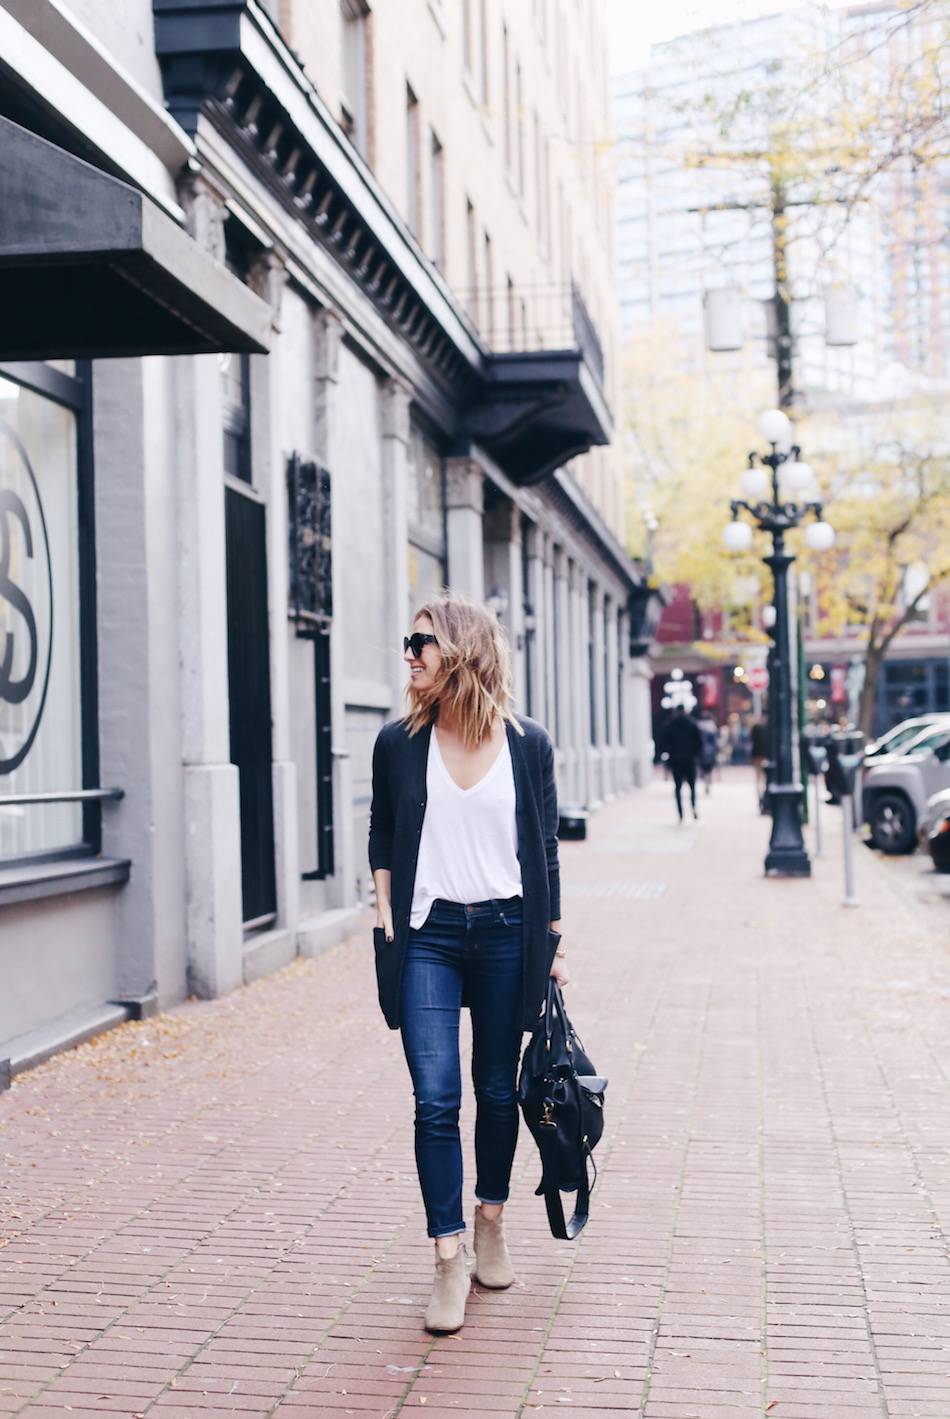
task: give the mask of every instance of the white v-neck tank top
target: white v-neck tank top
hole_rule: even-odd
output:
[[[427,763],[427,801],[416,870],[409,926],[417,930],[425,921],[435,898],[465,904],[492,899],[506,899],[522,893],[521,869],[517,854],[516,798],[510,748],[506,734],[500,753],[482,778],[469,789],[460,789],[445,767],[434,727],[430,735]]]

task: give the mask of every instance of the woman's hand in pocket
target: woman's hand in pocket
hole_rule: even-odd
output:
[[[376,926],[384,931],[387,941],[392,941],[394,936],[392,909],[389,903],[382,905],[377,903],[377,913]]]

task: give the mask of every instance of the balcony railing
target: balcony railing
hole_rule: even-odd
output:
[[[530,353],[540,351],[579,350],[602,387],[604,379],[604,361],[603,350],[596,328],[577,285],[573,282],[562,284],[538,284],[525,287],[497,286],[457,291],[458,295],[483,340],[493,353]]]
[[[596,374],[599,382],[603,386],[605,373],[603,348],[595,325],[578,287],[572,281],[571,287],[573,321],[578,346],[588,364]]]

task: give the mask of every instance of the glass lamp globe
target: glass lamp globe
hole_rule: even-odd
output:
[[[787,416],[780,410],[774,409],[763,412],[758,421],[758,429],[763,438],[771,444],[781,445],[791,439],[791,423]]]
[[[727,550],[736,553],[746,551],[751,546],[753,537],[751,525],[737,520],[729,523],[723,531],[723,541]]]
[[[745,469],[741,477],[741,486],[743,494],[750,500],[757,500],[766,497],[770,489],[770,478],[766,469],[754,466]]]
[[[771,604],[767,604],[762,608],[761,617],[762,624],[765,629],[771,629],[776,624],[777,614],[775,606]]]
[[[791,492],[800,494],[811,488],[816,482],[813,470],[807,463],[793,460],[784,465],[781,478]]]
[[[827,551],[835,544],[835,533],[833,528],[827,521],[819,521],[808,525],[805,534],[806,543],[811,550],[818,552]]]

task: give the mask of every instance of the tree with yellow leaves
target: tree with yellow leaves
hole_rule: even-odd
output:
[[[688,353],[672,322],[659,322],[624,351],[623,441],[626,470],[628,543],[636,556],[646,551],[644,509],[648,504],[658,523],[650,544],[655,573],[661,581],[688,584],[695,602],[703,608],[735,609],[740,616],[744,598],[736,589],[751,576],[758,579],[766,595],[769,573],[753,555],[731,560],[723,555],[721,537],[730,497],[735,494],[744,462],[743,454],[753,433],[739,389],[748,394],[749,381],[761,389],[760,401],[769,402],[767,374],[760,369],[710,375],[701,369],[687,370]]]
[[[882,408],[873,419],[863,409],[860,427],[849,428],[843,441],[840,419],[830,428],[821,427],[828,419],[817,416],[809,422],[812,438],[828,447],[834,439],[841,451],[822,460],[827,493],[826,514],[838,533],[835,553],[814,560],[820,633],[854,637],[855,649],[863,658],[865,671],[859,710],[859,728],[871,736],[880,666],[893,643],[918,614],[932,592],[950,581],[950,440],[941,426],[940,405],[932,398],[919,397]]]

